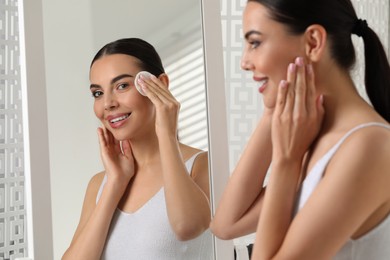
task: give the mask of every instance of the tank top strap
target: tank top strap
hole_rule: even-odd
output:
[[[204,154],[204,151],[200,151],[198,152],[193,155],[188,159],[185,161],[185,165],[187,170],[190,175],[191,175],[192,169],[195,161],[198,155],[202,154],[203,152]]]
[[[199,155],[202,153],[204,153],[204,151],[200,151],[191,156],[190,158],[185,161],[185,166],[189,174],[190,176],[191,174],[194,162],[198,155]],[[96,202],[97,204],[99,199],[100,199],[104,186],[107,181],[107,175],[105,174],[102,182],[99,188],[96,198]]]
[[[361,124],[355,127],[350,130],[333,146],[324,157],[326,157],[327,160],[330,160],[347,138],[355,132],[363,128],[374,126],[376,126],[386,128],[390,130],[390,125],[389,125],[382,123],[374,122],[371,122],[367,123]]]
[[[294,215],[297,213],[300,208],[302,208],[322,178],[326,168],[328,164],[332,158],[339,148],[348,137],[353,133],[363,128],[374,126],[384,127],[390,130],[390,125],[374,122],[362,124],[353,128],[346,133],[327,153],[316,162],[304,180],[299,191],[298,196],[297,203],[296,203]]]

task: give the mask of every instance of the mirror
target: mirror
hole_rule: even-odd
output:
[[[96,129],[100,124],[95,117],[92,107],[93,101],[88,89],[89,85],[88,76],[90,63],[95,53],[105,44],[116,39],[128,37],[137,37],[145,39],[155,46],[171,79],[171,91],[182,104],[179,122],[179,136],[182,142],[206,150],[208,149],[207,134],[207,120],[205,106],[204,77],[201,23],[201,8],[199,0],[108,1],[98,0],[78,1],[42,0],[43,12],[44,43],[48,117],[53,230],[54,259],[59,259],[68,246],[78,223],[85,192],[89,179],[95,174],[103,169],[100,158]],[[180,88],[181,85],[188,85],[195,92],[190,93]],[[201,123],[194,127],[193,118],[198,118]]]
[[[28,94],[30,107],[35,108],[28,112],[32,119],[40,118],[41,105],[45,104],[44,95],[41,91],[44,85],[39,77],[42,73],[41,62],[41,36],[40,5],[42,1],[43,12],[47,94],[49,125],[51,181],[54,234],[55,260],[68,245],[78,220],[85,189],[89,178],[101,169],[96,134],[97,123],[92,112],[92,99],[88,99],[88,70],[90,61],[100,45],[118,37],[119,27],[106,25],[103,21],[110,20],[114,21],[119,20],[126,26],[136,25],[132,30],[151,24],[161,32],[168,27],[168,23],[148,23],[143,16],[134,23],[127,22],[122,12],[126,9],[119,9],[114,12],[110,8],[95,14],[94,9],[101,0],[74,1],[46,0],[29,1],[24,0],[26,39],[28,49],[27,68],[33,68],[32,73],[26,77],[32,91]],[[227,148],[225,93],[224,84],[221,30],[220,3],[224,14],[224,23],[234,25],[243,4],[234,4],[234,9],[228,0],[192,0],[198,6],[201,2],[202,7],[205,60],[206,67],[207,97],[208,102],[210,169],[212,173],[212,203],[218,201],[229,175]],[[32,157],[33,162],[41,162],[38,157],[45,158],[45,145],[42,144],[46,131],[40,120],[30,120],[29,126],[33,126],[32,135],[36,140],[31,141],[31,150],[40,156]],[[231,243],[216,239],[216,259],[233,259]],[[34,228],[42,231],[46,225],[47,216],[42,216],[43,200],[44,194],[34,200],[40,206],[37,215],[34,211]],[[163,3],[170,10],[194,10],[198,12],[199,6],[194,7],[186,0],[175,3],[167,0]],[[43,245],[48,244],[40,231],[38,236],[34,234],[34,250],[39,251],[48,251]],[[38,171],[45,167],[34,165],[32,178],[38,179],[46,176],[46,171]],[[155,1],[134,1],[153,10],[159,10],[158,14],[165,13],[157,8]],[[41,194],[45,187],[38,187],[42,182],[32,183],[33,194]],[[97,36],[111,33],[118,35],[109,39],[102,39]],[[110,1],[110,5],[115,4],[118,0]],[[156,32],[155,39],[162,39]],[[173,14],[169,20],[177,20]],[[223,31],[231,36],[231,30]],[[101,18],[100,27],[95,26]],[[136,16],[138,12],[132,12],[131,16]],[[132,2],[132,8],[127,10],[136,10]],[[63,222],[57,222],[64,218],[68,219]],[[389,8],[381,8],[386,13]],[[62,199],[58,194],[66,195]],[[225,55],[231,55],[228,50]],[[145,37],[148,41],[155,41]]]

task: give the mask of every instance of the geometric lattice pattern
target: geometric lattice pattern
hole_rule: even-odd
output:
[[[233,1],[225,0],[221,0],[221,6],[222,32],[225,79],[225,90],[226,94],[228,130],[229,148],[229,154],[230,170],[233,170],[241,153],[257,122],[262,113],[262,98],[256,89],[256,84],[252,81],[252,72],[243,71],[240,66],[240,63],[244,40],[242,30],[242,13],[247,2],[246,0]]]
[[[17,0],[4,0],[0,2],[0,29],[1,33],[0,44],[0,260],[5,259],[14,259],[18,257],[23,257],[27,251],[26,228],[26,218],[24,186],[24,168],[23,145],[21,87],[20,70],[20,59]]]

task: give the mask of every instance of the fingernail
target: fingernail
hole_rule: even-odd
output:
[[[297,57],[295,61],[295,63],[299,66],[303,66],[304,65],[304,61],[302,57]]]
[[[323,104],[324,98],[322,93],[319,98],[320,104]]]
[[[143,76],[141,76],[137,79],[137,83],[141,85],[142,87],[144,85],[144,81],[140,78]]]
[[[285,80],[281,80],[280,85],[281,88],[286,88],[287,86],[287,81]]]
[[[289,72],[294,73],[296,68],[296,65],[294,63],[290,63],[288,68]]]

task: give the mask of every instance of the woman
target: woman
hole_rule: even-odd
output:
[[[149,43],[137,38],[130,38],[115,41],[104,46],[93,59],[90,70],[90,88],[94,101],[94,112],[103,125],[98,130],[101,155],[105,170],[92,178],[87,189],[80,221],[69,248],[62,259],[211,259],[211,234],[207,231],[210,220],[208,169],[207,153],[180,143],[177,139],[177,119],[180,105],[168,90],[169,80],[164,71],[159,55]],[[154,75],[149,79],[141,77],[138,82],[147,96],[140,95],[134,84],[134,78],[139,71],[147,71]]]
[[[278,0],[249,0],[245,9],[243,19],[243,28],[246,44],[242,58],[242,69],[253,71],[253,79],[259,83],[259,91],[263,96],[265,111],[229,181],[211,224],[212,231],[221,238],[230,239],[257,231],[252,259],[388,259],[390,239],[390,159],[390,69],[384,50],[378,38],[365,21],[358,19],[350,0]],[[366,74],[365,84],[372,106],[359,96],[349,73],[355,61],[355,54],[350,34],[361,36],[365,44]],[[270,173],[266,188],[264,181],[269,166]]]

